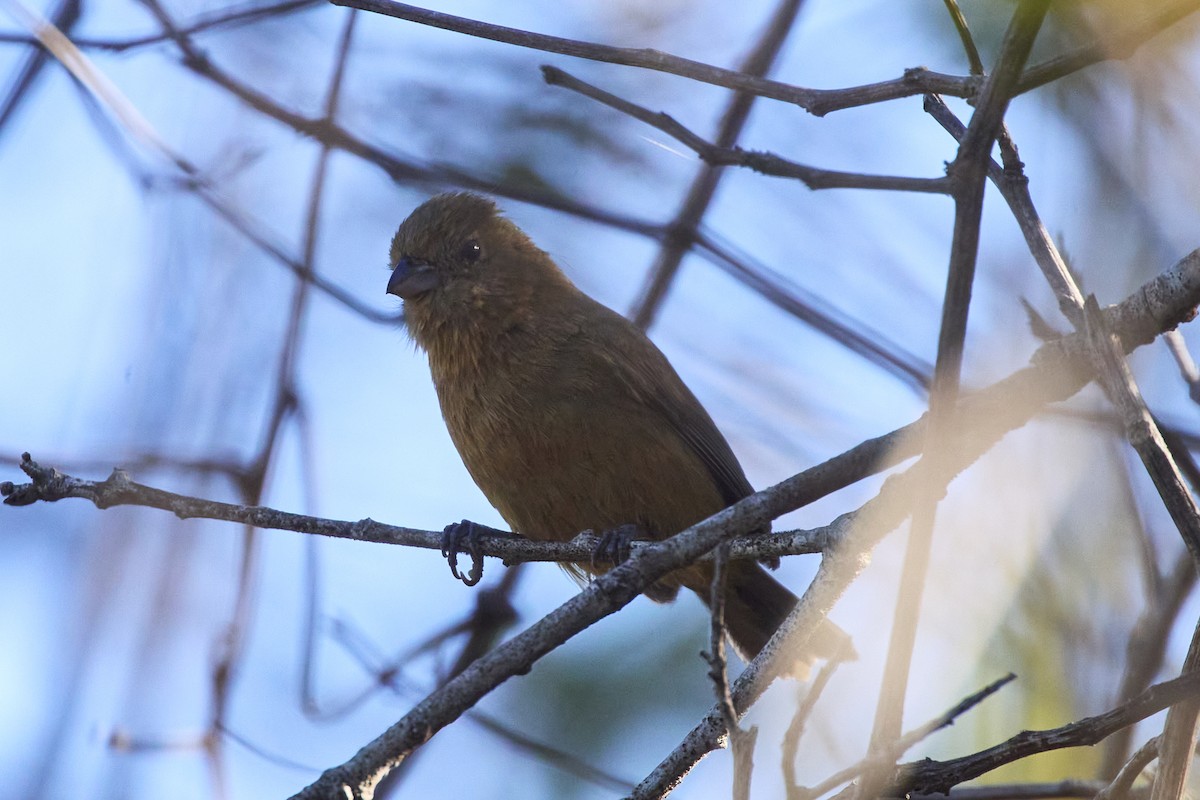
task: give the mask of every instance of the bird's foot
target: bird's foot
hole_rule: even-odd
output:
[[[643,530],[635,524],[627,523],[602,532],[598,543],[592,552],[591,561],[591,566],[595,569],[599,566],[618,565],[630,557],[631,549],[631,544],[634,540],[648,538]]]
[[[453,576],[468,586],[474,586],[481,580],[483,572],[483,555],[480,551],[480,536],[515,537],[513,533],[493,528],[464,519],[460,522],[450,524],[444,528],[441,553],[446,558]],[[464,552],[471,556],[472,562],[469,572],[460,572],[457,565],[458,555]]]

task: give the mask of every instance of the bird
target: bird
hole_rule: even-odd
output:
[[[426,355],[444,420],[452,440],[475,483],[515,533],[535,541],[568,541],[582,531],[625,532],[656,540],[672,536],[754,492],[727,439],[657,346],[634,323],[582,292],[544,251],[484,195],[455,191],[428,198],[401,223],[391,242],[387,293],[403,300],[403,319],[412,340]],[[740,558],[727,563],[724,610],[726,629],[736,651],[747,662],[759,653],[795,605],[798,598],[757,563]],[[703,562],[672,572],[644,591],[653,601],[668,602],[685,586],[709,604],[713,565]],[[812,641],[806,661],[850,651],[847,635],[827,620]],[[564,565],[579,580],[604,568],[593,563]]]

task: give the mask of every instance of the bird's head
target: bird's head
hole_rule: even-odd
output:
[[[438,329],[510,324],[516,318],[533,312],[534,298],[543,289],[571,285],[555,264],[514,224],[499,214],[493,201],[473,193],[460,192],[437,195],[419,206],[399,227],[392,241],[390,253],[391,275],[386,292],[403,299],[406,323],[419,344],[425,346]]]

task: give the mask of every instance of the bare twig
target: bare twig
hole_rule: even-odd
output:
[[[441,551],[443,533],[389,525],[371,520],[341,521],[287,512],[260,506],[246,506],[181,495],[132,481],[124,470],[117,468],[104,481],[93,481],[71,476],[52,468],[42,467],[25,454],[20,465],[32,481],[18,486],[6,480],[0,486],[6,505],[15,506],[73,498],[87,499],[102,509],[126,504],[167,510],[182,519],[203,518],[251,525],[260,528],[292,531],[366,542],[406,546]],[[584,563],[590,559],[600,539],[589,531],[567,542],[540,542],[517,537],[480,535],[478,550],[484,555],[513,563],[540,561]],[[826,529],[735,537],[730,542],[730,558],[757,559],[804,553],[817,553],[831,545]],[[651,546],[645,542],[631,542],[631,553]],[[825,470],[818,466],[812,474],[817,481],[824,477]]]
[[[1182,378],[1188,386],[1189,395],[1193,402],[1200,403],[1200,371],[1191,355],[1186,342],[1178,330],[1165,333],[1164,338],[1180,372]]]
[[[724,617],[726,589],[726,568],[728,560],[728,549],[725,544],[715,549],[709,602],[710,608],[710,650],[702,654],[709,666],[708,674],[713,686],[717,704],[723,714],[734,762],[732,795],[735,800],[748,800],[753,769],[753,752],[758,730],[754,725],[748,729],[741,728],[737,722],[738,717],[729,688],[725,638],[726,634]]]
[[[718,67],[647,48],[623,48],[536,33],[492,24],[421,8],[389,0],[332,0],[339,5],[345,5],[404,20],[516,46],[580,58],[665,72],[694,80],[798,105],[819,116],[833,110],[928,92],[936,92],[957,96],[968,96],[973,93],[973,81],[920,69],[908,70],[902,78],[871,85],[841,90],[823,90],[800,87],[733,70]]]
[[[1146,41],[1194,13],[1200,6],[1199,0],[1177,0],[1175,2],[1153,8],[1148,13],[1121,26],[1106,36],[1102,36],[1072,51],[1050,59],[1027,70],[1017,86],[1017,93],[1024,93],[1092,65],[1112,60],[1124,60],[1133,55]]]
[[[1200,695],[1200,673],[1193,673],[1154,685],[1136,697],[1104,713],[1052,729],[1022,732],[999,744],[970,755],[941,762],[928,760],[903,765],[898,768],[897,779],[887,792],[909,793],[944,793],[952,787],[1003,766],[1031,755],[1065,748],[1095,745],[1115,731],[1134,724],[1174,704]]]
[[[820,670],[810,686],[805,690],[798,683],[797,693],[803,692],[802,699],[798,696],[794,713],[781,743],[781,768],[786,787],[788,800],[801,800],[803,792],[796,779],[795,766],[798,756],[799,744],[804,732],[807,721],[833,675],[837,669],[843,662],[847,654],[844,647],[842,652],[834,655]]]
[[[1121,413],[1129,440],[1143,461],[1195,562],[1200,566],[1200,508],[1189,491],[1177,465],[1147,409],[1117,342],[1113,341],[1092,295],[1085,306],[1085,323],[1097,364],[1097,370],[1108,394]]]
[[[611,94],[552,66],[542,66],[542,72],[547,83],[570,89],[641,121],[671,136],[695,152],[708,164],[714,166],[743,166],[765,175],[799,179],[810,189],[853,188],[947,194],[951,188],[951,182],[947,177],[923,178],[864,174],[822,169],[798,163],[768,152],[755,151],[712,143],[699,136],[663,112],[654,112]]]
[[[592,60],[656,70],[797,105],[818,117],[839,110],[922,94],[933,93],[970,98],[976,95],[980,83],[977,77],[945,75],[922,68],[907,69],[902,77],[871,84],[834,90],[804,88],[698,62],[650,49],[621,48],[535,33],[468,19],[388,0],[332,0],[337,4],[350,6],[404,20],[503,43]],[[1015,86],[1017,95],[1096,63],[1125,57],[1143,43],[1193,12],[1200,4],[1197,0],[1185,0],[1161,9],[1105,37],[1100,37],[1076,50],[1031,68]]]
[[[885,754],[872,754],[856,763],[835,773],[810,789],[801,789],[794,795],[802,800],[820,797],[840,785],[849,781],[873,768],[890,769],[904,753],[936,731],[953,724],[957,718],[1017,678],[1011,673],[963,699],[947,711],[899,737]]]
[[[1136,751],[1118,772],[1110,784],[1096,794],[1095,800],[1125,800],[1129,795],[1136,780],[1142,773],[1148,764],[1158,757],[1161,737],[1157,736],[1151,738]]]
[[[257,23],[271,18],[284,16],[321,5],[323,0],[283,0],[269,5],[240,5],[201,15],[192,22],[181,27],[182,31],[188,35],[224,28]],[[169,34],[156,34],[118,39],[90,37],[73,37],[72,40],[77,47],[120,53],[169,41]],[[37,44],[36,37],[0,32],[0,43],[16,43]]]
[[[0,102],[0,134],[6,128],[20,106],[30,95],[31,89],[48,62],[48,52],[40,47],[28,53],[6,94]],[[52,27],[67,36],[79,19],[82,7],[81,0],[61,0],[51,15],[49,22]]]
[[[1015,146],[1003,132],[1000,139],[1005,162],[1004,168],[988,158],[988,175],[1006,201],[1026,240],[1027,246],[1052,289],[1064,316],[1077,326],[1082,321],[1083,296],[1035,209]],[[925,99],[924,107],[955,139],[961,142],[967,130],[940,98],[929,94]]]
[[[961,41],[968,60],[970,74],[974,76],[983,76],[984,68],[980,55],[970,31],[966,20],[956,0],[944,0],[947,9]]]

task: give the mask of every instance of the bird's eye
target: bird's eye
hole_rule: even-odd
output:
[[[473,263],[479,260],[482,254],[482,250],[477,240],[470,240],[463,245],[460,253],[461,257],[468,263]]]

